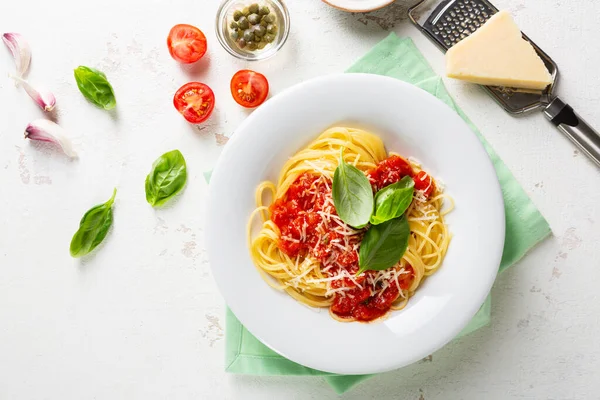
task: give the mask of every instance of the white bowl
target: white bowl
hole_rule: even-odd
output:
[[[480,141],[456,113],[433,96],[409,84],[391,78],[365,74],[341,74],[314,79],[298,84],[269,100],[246,119],[225,148],[212,175],[206,236],[212,272],[228,306],[249,331],[270,348],[295,362],[319,370],[342,374],[362,374],[388,371],[414,362],[434,352],[455,337],[469,322],[484,301],[494,281],[500,262],[504,243],[505,225],[503,199],[494,169]],[[446,218],[453,237],[446,257],[439,271],[425,281],[403,310],[390,313],[388,318],[372,323],[341,323],[331,318],[327,310],[312,309],[273,289],[264,282],[252,263],[247,246],[246,225],[251,211],[255,208],[254,195],[256,186],[265,179],[275,180],[287,158],[304,146],[326,129],[336,125],[366,128],[380,135],[388,149],[420,160],[426,170],[445,182],[447,191],[456,201],[456,209]]]
[[[321,0],[324,2],[334,7],[344,11],[355,12],[367,12],[376,10],[384,7],[394,2],[396,0]]]

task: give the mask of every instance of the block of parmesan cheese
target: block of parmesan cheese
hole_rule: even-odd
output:
[[[448,77],[459,79],[483,85],[496,86],[536,90],[542,90],[552,82],[552,78],[543,62],[529,42],[523,39],[521,32],[511,16],[507,11],[499,11],[475,32],[450,48],[446,54],[446,71]]]

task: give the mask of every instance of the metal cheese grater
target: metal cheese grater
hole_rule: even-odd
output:
[[[485,90],[508,112],[512,114],[520,114],[541,109],[549,120],[600,167],[600,134],[589,125],[567,104],[553,94],[558,78],[558,68],[554,61],[523,33],[523,38],[531,43],[553,77],[553,83],[542,92],[528,92],[511,88],[484,86]],[[409,9],[409,16],[412,22],[444,52],[461,40],[474,32],[494,14],[499,10],[486,0],[422,0]]]

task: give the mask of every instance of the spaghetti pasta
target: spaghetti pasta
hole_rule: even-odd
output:
[[[341,321],[370,321],[385,315],[388,310],[403,308],[425,278],[440,268],[451,238],[443,217],[453,208],[452,200],[444,194],[442,185],[422,170],[420,164],[412,159],[406,160],[393,152],[388,155],[380,138],[364,130],[336,127],[324,132],[315,140],[290,158],[283,167],[276,184],[269,181],[262,182],[256,189],[256,208],[250,217],[248,224],[248,241],[252,260],[266,282],[275,289],[284,291],[301,303],[314,307],[329,307],[332,316]],[[408,247],[402,258],[394,267],[381,271],[368,271],[358,275],[358,254],[361,240],[368,228],[356,229],[347,225],[337,216],[331,193],[331,186],[342,148],[344,161],[353,165],[367,175],[375,191],[395,182],[407,175],[412,176],[416,184],[413,199],[406,213],[410,228]],[[260,219],[261,227],[254,236],[254,226]]]

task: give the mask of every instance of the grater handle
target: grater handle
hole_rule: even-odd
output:
[[[544,113],[551,122],[572,141],[591,159],[600,167],[600,133],[593,128],[584,120],[567,104],[558,98],[554,98],[544,110]]]

